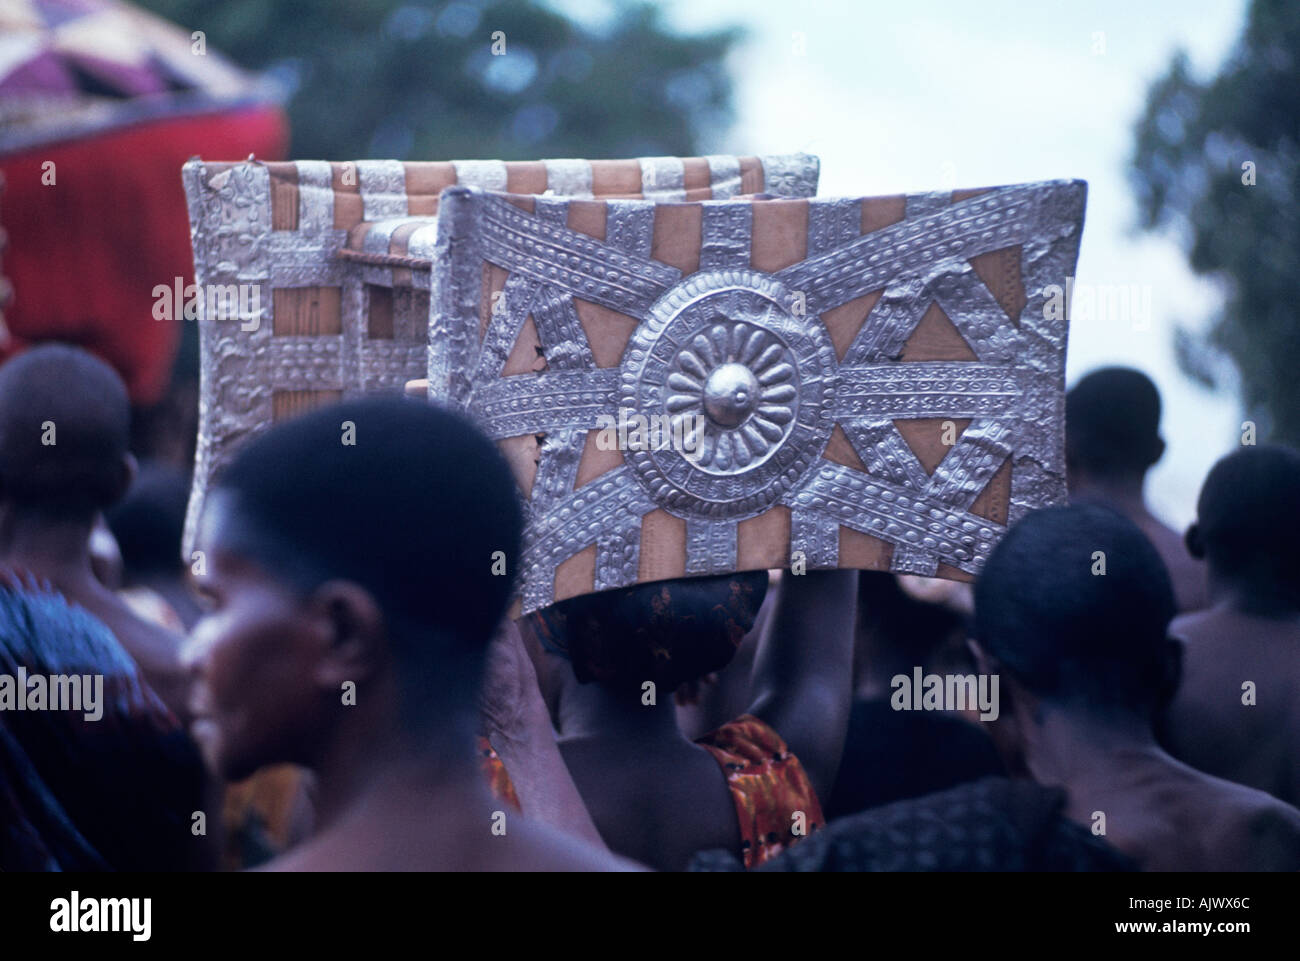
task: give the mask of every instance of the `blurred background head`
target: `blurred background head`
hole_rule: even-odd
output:
[[[1108,367],[1088,373],[1068,391],[1066,399],[1066,448],[1067,470],[1072,490],[1082,482],[1139,481],[1163,454],[1165,445],[1159,434],[1161,407],[1159,392],[1149,377],[1138,370],[1122,367]]]
[[[1286,601],[1291,608],[1300,607],[1300,555],[1296,548],[1300,541],[1300,453],[1293,449],[1275,445],[1243,448],[1219,461],[1207,477],[1198,501],[1197,520],[1187,534],[1188,545],[1194,555],[1207,559],[1213,580],[1249,593]]]
[[[1131,521],[1110,509],[1089,504],[1034,511],[1015,524],[991,554],[975,586],[975,638],[980,647],[1015,684],[1035,698],[1080,716],[1150,716],[1173,691],[1170,644],[1165,633],[1175,611],[1172,584],[1154,547]]]
[[[124,495],[134,470],[129,453],[130,409],[125,385],[112,367],[81,349],[57,344],[43,344],[0,366],[0,499],[23,512],[38,512],[56,518],[90,524],[97,513],[115,504]]]

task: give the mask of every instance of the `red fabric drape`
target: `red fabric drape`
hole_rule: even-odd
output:
[[[16,291],[4,318],[13,339],[0,353],[2,359],[37,341],[60,340],[81,345],[113,365],[123,377],[135,404],[155,403],[166,390],[183,320],[161,321],[153,319],[154,289],[158,284],[174,285],[176,276],[191,284],[193,265],[181,168],[187,158],[200,154],[206,159],[244,159],[251,153],[268,160],[284,159],[288,136],[286,117],[277,106],[257,106],[236,111],[159,120],[84,138],[0,156],[6,186],[0,201],[0,218],[10,241],[3,255],[3,270]],[[54,162],[54,185],[41,183],[46,161]]]

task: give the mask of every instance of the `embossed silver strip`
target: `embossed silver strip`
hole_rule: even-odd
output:
[[[356,381],[359,385],[361,393],[384,391],[401,392],[406,382],[412,379],[411,372],[420,372],[426,363],[426,345],[424,341],[407,342],[365,339],[360,342]]]
[[[974,573],[1005,530],[999,525],[965,511],[938,508],[913,489],[824,460],[820,467],[809,474],[799,489],[788,493],[782,500],[794,509],[818,510],[834,518],[842,525],[892,542],[938,553],[959,569]]]
[[[620,467],[581,487],[553,507],[543,522],[534,529],[526,543],[522,561],[524,610],[528,612],[550,603],[554,596],[554,572],[557,565],[595,542],[602,533],[618,529],[621,518],[629,516],[639,517],[654,509],[654,505],[626,467]]]
[[[699,270],[746,269],[750,266],[752,238],[752,204],[719,204],[707,203],[702,205],[702,220]]]
[[[407,246],[408,257],[432,260],[435,254],[437,238],[437,222],[436,218],[419,227],[408,237]]]
[[[597,552],[594,587],[596,591],[632,585],[637,581],[639,569],[640,527],[642,517],[634,515],[623,515],[618,518],[616,529],[602,535],[596,540]]]
[[[809,313],[819,314],[868,293],[916,276],[927,277],[943,259],[968,259],[979,254],[1023,243],[1039,225],[1034,219],[1036,208],[1031,187],[1010,187],[965,200],[932,215],[904,221],[873,232],[846,246],[796,264],[774,275],[786,286],[806,292]]]
[[[812,256],[820,255],[852,242],[861,236],[861,200],[841,198],[814,198],[809,201],[808,212],[807,255]]]
[[[367,296],[363,282],[354,273],[344,279],[341,294],[341,335],[336,339],[339,346],[339,380],[345,399],[363,393],[363,376],[361,370],[361,344],[368,336]],[[392,271],[385,271],[390,283]]]
[[[613,410],[618,369],[610,368],[576,373],[550,373],[505,377],[476,389],[471,402],[471,410],[479,419],[482,427],[493,439],[548,432],[566,427],[593,428],[598,426],[598,417]]]
[[[285,264],[268,258],[263,262],[267,270],[267,289],[263,292],[269,295],[271,290],[278,289],[308,287],[341,287],[346,277],[352,274],[345,266],[335,261],[307,268],[295,263]],[[240,282],[247,282],[248,278],[240,278]]]
[[[548,366],[553,370],[595,370],[596,366],[590,345],[570,296],[552,287],[543,285],[533,299],[532,314]]]
[[[890,571],[896,573],[906,573],[931,577],[936,574],[939,561],[938,555],[934,552],[915,547],[909,544],[896,545],[891,555],[890,566]]]
[[[334,205],[331,164],[323,161],[297,161],[295,165],[297,170],[299,208],[298,215],[298,232],[306,234],[318,234],[333,229]]]
[[[967,263],[962,262],[932,279],[929,287],[936,301],[957,327],[978,358],[983,362],[1012,364],[1023,345],[1023,339],[989,289]]]
[[[375,221],[371,223],[362,241],[362,250],[368,253],[389,254],[392,234],[400,227],[407,222],[407,218],[388,218]]]
[[[501,296],[492,307],[494,311],[477,354],[477,364],[473,379],[475,389],[479,390],[499,378],[529,313],[540,286],[524,276],[512,275],[507,278]]]
[[[587,199],[592,197],[593,174],[590,161],[578,159],[558,159],[544,161],[547,173],[547,189],[557,195]]]
[[[632,315],[644,313],[666,288],[680,278],[680,271],[662,264],[630,257],[609,245],[564,227],[543,223],[498,198],[486,197],[480,209],[479,237],[484,258],[509,270],[524,273],[538,280],[563,288],[575,296]]]
[[[460,406],[464,405],[474,385],[470,379],[478,336],[478,303],[482,293],[482,254],[477,242],[473,193],[464,187],[452,187],[441,193],[434,261],[441,265],[436,283],[431,285],[428,361],[429,398]]]
[[[542,443],[531,497],[532,509],[540,517],[553,505],[561,501],[574,491],[578,469],[585,444],[586,431],[567,429],[547,434]]]
[[[819,512],[793,509],[791,513],[791,551],[803,551],[808,569],[831,568],[838,566],[839,523]]]
[[[943,209],[951,204],[952,191],[934,191],[907,195],[905,199],[905,219],[911,220],[931,215]]]
[[[642,174],[642,193],[644,197],[660,201],[679,201],[685,199],[684,180],[684,164],[682,158],[672,157],[639,158]]]
[[[319,233],[305,233],[301,231],[274,231],[258,239],[257,252],[278,262],[300,264],[305,267],[315,267],[332,258],[347,236],[346,231],[332,229]]]
[[[712,194],[712,199],[718,200],[730,198],[739,194],[741,186],[741,179],[739,159],[733,156],[711,155],[705,158],[709,166]]]
[[[1045,466],[1028,456],[1016,456],[1013,461],[1008,524],[1013,525],[1030,511],[1052,504],[1064,504],[1067,499],[1066,480],[1064,474],[1049,471]]]
[[[1011,453],[1011,430],[1008,425],[992,420],[978,420],[969,425],[951,451],[945,456],[924,488],[925,493],[940,502],[953,507],[968,508],[983,490]]]
[[[458,186],[466,186],[501,191],[507,190],[508,173],[504,162],[497,160],[473,160],[471,161],[455,161],[453,165],[456,172]]]
[[[630,200],[616,204],[607,204],[606,243],[634,258],[649,260],[652,252],[654,217],[654,200]]]
[[[1022,413],[1018,405],[1025,393],[1026,372],[1015,368],[966,362],[913,362],[903,363],[842,367],[833,404],[834,417],[839,421],[858,419],[951,417],[970,418],[994,416],[1020,418]]]
[[[535,215],[539,220],[547,223],[562,226],[567,226],[569,206],[569,198],[540,196],[533,199]]]
[[[400,161],[388,160],[366,160],[356,162],[359,191],[362,198],[365,219],[371,221],[404,216],[409,213],[405,188],[405,167]]]
[[[686,573],[704,575],[729,572],[735,568],[737,552],[737,523],[733,520],[705,520],[688,516],[686,523]]]
[[[870,475],[887,479],[895,483],[922,490],[929,484],[930,478],[891,420],[875,421],[842,423],[842,428]]]
[[[816,192],[819,176],[820,162],[817,156],[799,153],[786,155],[767,155],[759,158],[764,172],[764,192],[782,197],[800,198],[813,196]]]
[[[267,383],[277,390],[339,389],[343,386],[344,374],[341,366],[342,346],[338,336],[311,337],[305,336],[271,337],[261,350],[268,374]]]
[[[928,305],[924,303],[925,282],[919,278],[911,278],[892,284],[886,288],[858,331],[841,361],[842,368],[898,359],[907,340],[915,330]]]

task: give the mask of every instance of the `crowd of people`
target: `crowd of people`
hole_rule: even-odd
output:
[[[348,400],[283,422],[244,445],[207,496],[192,557],[179,562],[186,478],[131,458],[128,397],[116,372],[79,348],[43,344],[0,366],[0,675],[104,677],[102,718],[75,711],[7,710],[0,689],[0,870],[92,869],[861,871],[866,870],[1300,870],[1300,453],[1276,446],[1241,446],[1210,471],[1185,538],[1158,522],[1144,503],[1144,476],[1162,455],[1159,393],[1141,372],[1113,367],[1086,375],[1067,395],[1067,465],[1072,505],[1033,511],[1009,529],[974,585],[857,571],[751,572],[661,581],[571,598],[515,620],[506,617],[524,526],[515,481],[497,448],[460,414],[405,397]],[[989,678],[996,705],[903,709],[897,678]],[[355,444],[340,444],[342,422],[353,423]]]

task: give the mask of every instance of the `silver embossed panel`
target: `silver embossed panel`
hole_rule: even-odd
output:
[[[201,385],[199,435],[185,541],[188,552],[209,479],[243,440],[279,420],[331,400],[373,392],[400,392],[407,380],[423,377],[428,366],[432,260],[438,231],[438,194],[456,184],[566,197],[641,196],[638,209],[627,221],[628,236],[640,236],[638,225],[656,201],[730,197],[763,192],[796,198],[815,194],[819,165],[815,156],[798,155],[760,157],[649,158],[605,161],[551,160],[536,162],[467,161],[402,163],[397,161],[186,163],[183,174],[189,212],[197,283],[210,307],[200,319]],[[468,358],[442,344],[435,353],[468,363]],[[472,371],[459,368],[455,375],[466,382]],[[562,309],[551,320],[562,324]]]
[[[439,220],[428,372],[432,397],[466,408],[507,453],[528,503],[528,523],[522,573],[522,611],[578,594],[667,577],[769,567],[857,567],[970,579],[1011,522],[1029,509],[1064,501],[1063,404],[1066,325],[1047,304],[1075,267],[1087,186],[1074,180],[909,197],[793,200],[732,200],[644,207],[614,199],[572,217],[561,202],[533,209],[506,195],[461,187],[444,192]]]

